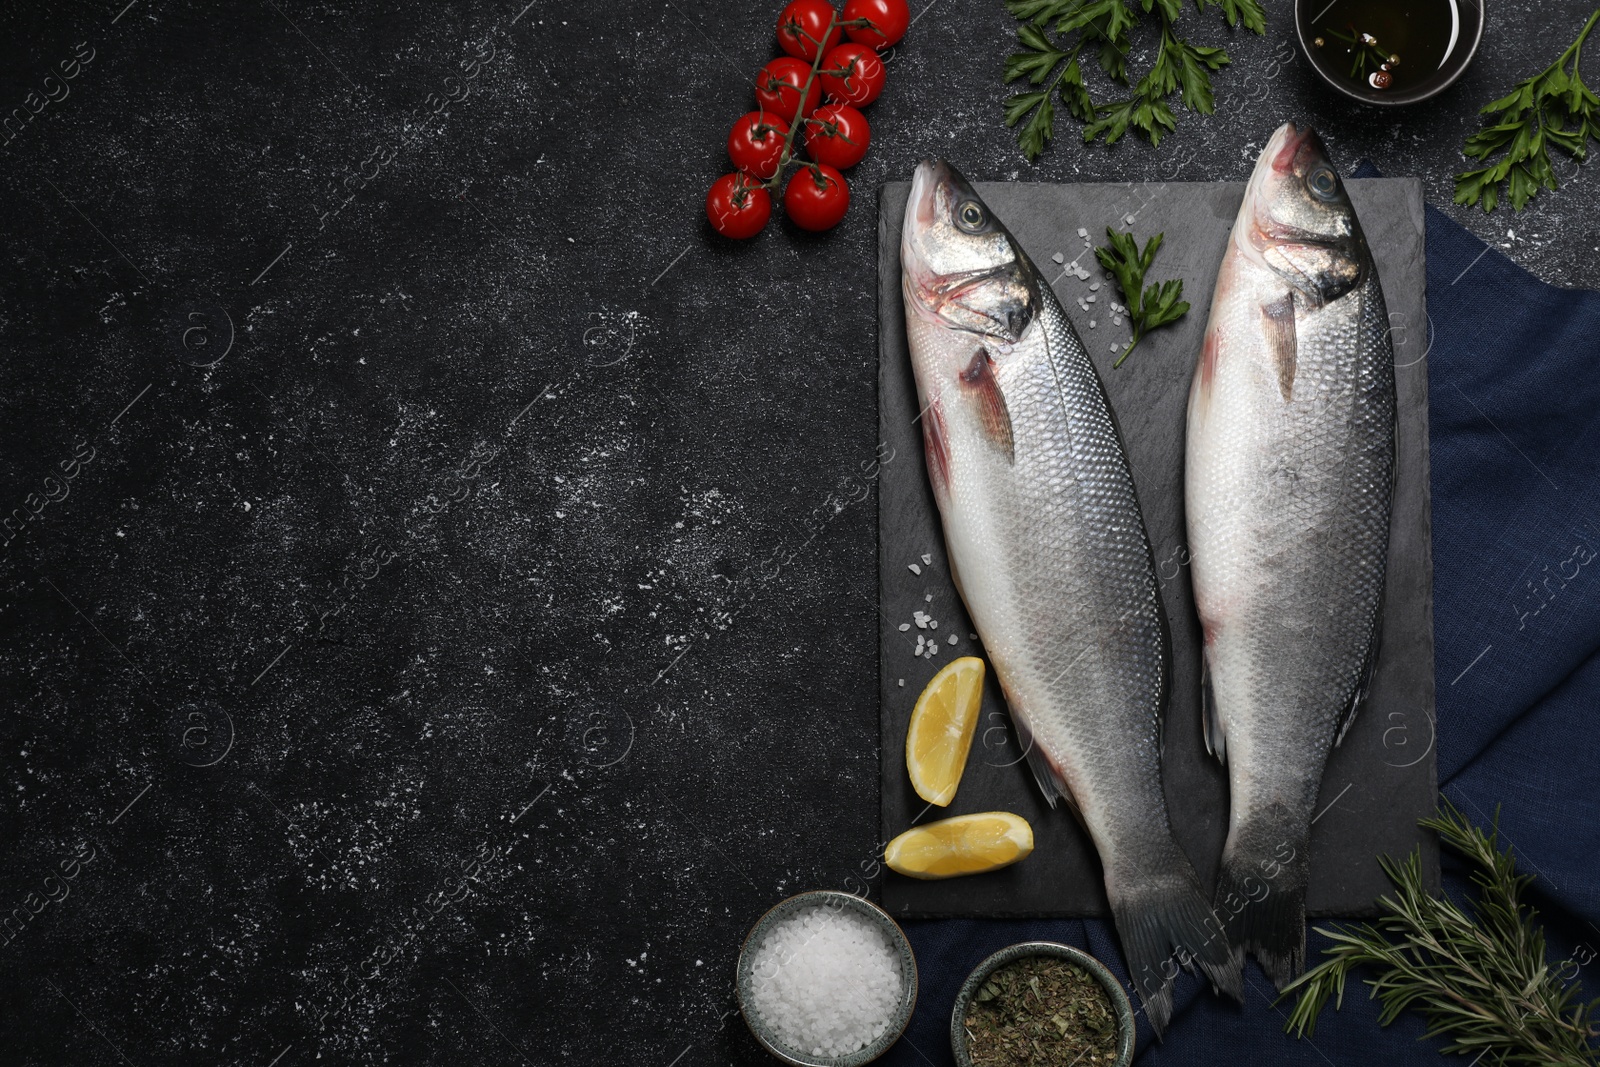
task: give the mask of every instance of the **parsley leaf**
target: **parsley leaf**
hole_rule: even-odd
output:
[[[1164,238],[1164,234],[1158,233],[1148,241],[1142,250],[1132,235],[1107,227],[1109,245],[1095,248],[1096,258],[1115,281],[1125,303],[1132,330],[1131,341],[1112,366],[1119,367],[1143,337],[1150,331],[1179,319],[1190,310],[1191,305],[1182,299],[1182,280],[1175,279],[1144,286],[1144,279]]]
[[[1014,94],[1005,100],[1006,126],[1018,127],[1018,141],[1028,161],[1036,160],[1054,136],[1056,100],[1082,125],[1084,143],[1102,140],[1111,145],[1133,130],[1156,145],[1177,126],[1169,98],[1177,92],[1185,109],[1208,115],[1216,109],[1210,75],[1231,62],[1224,49],[1193,45],[1174,29],[1183,13],[1183,0],[1056,0],[1007,0],[1007,8],[1020,23],[1017,42],[1024,50],[1006,58],[1003,80],[1006,85],[1025,77],[1030,85],[1044,88]],[[1227,24],[1263,34],[1266,20],[1259,0],[1194,0],[1199,13],[1217,6]],[[1152,66],[1133,82],[1126,61],[1134,46],[1133,33],[1142,26],[1142,19],[1159,28],[1159,40]],[[1085,47],[1092,47],[1098,66],[1112,83],[1128,89],[1126,99],[1094,100],[1078,57]]]
[[[1485,212],[1493,211],[1500,202],[1502,183],[1514,211],[1519,211],[1542,189],[1555,191],[1558,187],[1549,151],[1551,145],[1580,162],[1586,158],[1589,137],[1600,138],[1600,100],[1583,82],[1579,68],[1582,44],[1600,19],[1599,8],[1590,17],[1575,41],[1546,70],[1517,84],[1509,95],[1483,106],[1481,114],[1494,117],[1494,123],[1469,136],[1462,149],[1464,156],[1490,165],[1457,174],[1454,202],[1464,205],[1480,204]]]

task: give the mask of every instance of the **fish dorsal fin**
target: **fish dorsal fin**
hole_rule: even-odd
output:
[[[1334,743],[1335,747],[1339,746],[1355,719],[1370,690],[1381,642],[1383,603],[1381,597],[1377,614],[1374,620],[1368,646],[1361,668],[1358,683],[1346,705],[1342,710],[1337,724]]]
[[[1208,753],[1212,755],[1223,765],[1227,765],[1225,737],[1210,677],[1208,654],[1202,649],[1201,660],[1201,698],[1204,739]]]
[[[973,394],[979,406],[981,424],[988,439],[1006,455],[1008,462],[1014,463],[1015,454],[1012,424],[1005,398],[994,373],[994,361],[985,349],[979,349],[974,355],[968,367],[959,374],[964,387]]]
[[[1279,387],[1284,400],[1288,401],[1291,397],[1297,362],[1297,336],[1295,318],[1295,306],[1292,292],[1285,292],[1282,296],[1261,305],[1265,338],[1277,375]]]

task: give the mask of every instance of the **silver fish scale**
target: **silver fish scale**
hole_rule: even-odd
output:
[[[956,478],[955,484],[975,498],[954,501],[957,508],[987,508],[998,528],[1013,533],[991,547],[1005,562],[988,574],[1002,573],[1009,592],[1003,617],[983,619],[980,627],[1012,706],[1043,753],[1061,769],[1107,867],[1170,860],[1171,839],[1160,774],[1160,721],[1167,674],[1166,635],[1150,551],[1129,468],[1096,371],[1053,295],[1042,282],[1039,318],[1022,343],[1000,358],[996,376],[1010,412],[1016,457],[1004,487]]]
[[[1191,455],[1190,507],[1197,598],[1207,623],[1211,680],[1224,728],[1235,827],[1250,836],[1276,834],[1296,847],[1304,840],[1337,725],[1364,679],[1382,600],[1393,480],[1394,374],[1385,303],[1374,271],[1361,288],[1320,309],[1297,312],[1297,364],[1289,403],[1263,360],[1251,364],[1234,353],[1221,354],[1210,401],[1207,455]],[[1245,269],[1253,277],[1217,315],[1213,326],[1236,339],[1259,333],[1260,300],[1282,284],[1260,268]],[[1239,841],[1246,852],[1277,848],[1278,841]]]

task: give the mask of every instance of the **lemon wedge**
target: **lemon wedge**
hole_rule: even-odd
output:
[[[1034,843],[1031,827],[1025,819],[1012,813],[998,811],[952,817],[912,828],[890,841],[885,851],[885,862],[889,868],[903,875],[920,879],[940,879],[995,870],[1020,861],[1032,853]]]
[[[965,766],[980,714],[985,665],[981,658],[963,657],[950,662],[931,679],[918,698],[912,714],[906,740],[906,762],[913,788],[924,801],[940,806],[948,806],[954,798]]]

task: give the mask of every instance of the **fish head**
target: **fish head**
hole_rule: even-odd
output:
[[[1313,129],[1285,122],[1268,141],[1250,178],[1234,238],[1243,253],[1283,278],[1313,306],[1323,305],[1358,287],[1364,281],[1372,259],[1343,182],[1329,161],[1320,139]]]
[[[915,171],[902,234],[903,283],[911,310],[945,329],[971,333],[992,350],[1003,352],[1019,341],[1036,316],[1039,303],[1037,273],[1010,233],[956,169],[943,160],[922,161]]]

